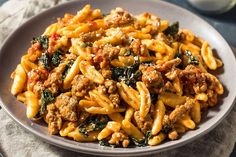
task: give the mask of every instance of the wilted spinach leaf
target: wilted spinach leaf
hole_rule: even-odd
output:
[[[52,56],[52,60],[51,60],[53,65],[56,66],[58,66],[60,63],[62,56],[63,53],[61,49],[58,49],[58,50],[54,52]]]
[[[132,138],[131,137],[131,142],[135,145],[141,147],[147,146],[148,144],[148,142],[152,135],[151,136],[151,131],[147,131],[145,135],[145,139],[144,139],[140,141],[136,140],[138,139]]]
[[[152,104],[155,104],[158,98],[158,95],[155,93],[150,93],[151,99]]]
[[[174,58],[180,58],[181,59],[182,58],[182,54],[178,52],[178,53],[175,54]]]
[[[167,124],[163,126],[161,131],[165,134],[168,134],[172,128],[169,124]]]
[[[42,66],[48,70],[50,70],[50,58],[48,54],[49,53],[46,53],[42,54],[39,58],[39,62]]]
[[[132,51],[134,50],[128,49],[127,50],[124,54],[124,56],[135,56],[135,53]]]
[[[171,25],[165,30],[164,29],[163,33],[168,36],[169,35],[173,37],[175,37],[177,34],[179,30],[179,22],[177,22],[179,21],[175,22]]]
[[[93,45],[93,43],[89,42],[85,42],[81,44],[80,47],[83,48],[88,47],[92,47]]]
[[[103,139],[104,140],[100,140],[99,143],[101,146],[114,147],[112,148],[118,147],[116,145],[112,144],[111,144],[107,141]]]
[[[40,111],[40,115],[43,115],[45,113],[46,107],[49,103],[53,102],[55,99],[52,93],[47,89],[46,89],[42,91],[41,96],[41,104]]]
[[[48,49],[49,45],[49,39],[47,35],[43,35],[45,36],[41,36],[35,37],[33,38],[32,43],[34,43],[39,42],[41,47],[44,49]]]
[[[128,85],[134,88],[136,87],[136,82],[140,80],[141,78],[142,73],[141,72],[139,69],[139,61],[138,63],[137,58],[134,59],[136,60],[135,63],[133,65],[124,67],[113,67],[111,68],[112,74],[112,79],[118,81],[123,81]]]
[[[65,68],[63,73],[62,74],[62,79],[65,79],[66,76],[74,62],[74,60],[70,60],[67,64]]]
[[[185,54],[188,58],[188,63],[191,64],[198,65],[199,64],[199,60],[194,56],[192,55],[191,51],[187,50],[186,49]]]
[[[88,136],[88,133],[92,131],[96,131],[101,130],[107,125],[108,120],[108,116],[104,115],[97,115],[89,117],[83,122],[83,123],[79,125],[79,132],[85,135],[86,136]]]

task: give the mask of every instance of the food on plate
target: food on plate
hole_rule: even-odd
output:
[[[85,142],[99,141],[100,145],[123,147],[133,145],[142,146],[159,144],[166,139],[175,140],[181,137],[186,131],[194,129],[201,121],[201,113],[208,108],[216,105],[218,96],[224,93],[224,89],[217,77],[207,71],[215,70],[224,64],[216,57],[208,42],[197,36],[187,29],[180,29],[178,21],[170,25],[168,20],[162,20],[157,16],[147,12],[135,16],[121,8],[116,8],[107,14],[103,14],[100,9],[92,9],[90,5],[86,5],[82,10],[78,11],[76,15],[66,14],[55,23],[48,26],[43,34],[33,39],[27,53],[23,55],[20,62],[12,74],[13,82],[11,92],[20,101],[26,104],[26,114],[29,119],[36,121],[42,119],[48,124],[48,133],[70,138],[76,141]]]

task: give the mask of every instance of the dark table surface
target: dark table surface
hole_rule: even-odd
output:
[[[201,13],[197,10],[192,7],[186,0],[165,0],[167,1],[180,6],[189,10],[193,12],[204,19],[214,27],[227,41],[231,46],[236,47],[236,6],[232,9],[226,13],[218,15],[209,15]],[[236,144],[232,153],[230,157],[236,157]],[[0,0],[0,5],[2,5],[6,0]],[[1,106],[0,108],[1,110]]]

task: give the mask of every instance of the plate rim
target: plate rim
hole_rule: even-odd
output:
[[[222,122],[222,120],[226,118],[226,117],[232,109],[236,101],[236,92],[234,97],[232,103],[226,112],[220,118],[216,117],[216,122],[209,127],[194,136],[185,138],[185,140],[179,143],[174,143],[167,146],[163,148],[158,148],[158,149],[154,146],[148,147],[151,149],[145,149],[135,150],[123,148],[127,150],[125,151],[113,151],[101,149],[96,149],[87,147],[83,147],[76,145],[76,150],[75,147],[71,147],[72,144],[66,143],[60,140],[51,138],[44,137],[44,134],[43,134],[32,129],[28,126],[21,123],[7,108],[4,102],[3,101],[1,94],[0,97],[0,101],[2,109],[7,113],[9,117],[15,121],[19,126],[28,132],[32,133],[44,141],[53,145],[69,150],[76,152],[94,155],[94,154],[99,155],[108,156],[112,155],[113,156],[127,156],[131,155],[135,153],[137,156],[151,154],[156,152],[160,152],[172,149],[177,148],[193,141],[199,138],[213,130],[218,124]],[[234,56],[234,60],[236,63],[236,57],[228,43],[216,29],[204,19],[192,12],[186,9],[169,2],[165,1],[161,1],[149,0],[147,1],[158,3],[156,4],[161,3],[165,5],[169,5],[169,6],[186,13],[196,18],[201,22],[208,25],[219,39],[224,42],[227,47],[227,51],[229,51]],[[28,19],[14,30],[15,31],[12,31],[2,43],[0,50],[0,57],[3,53],[2,49],[3,50],[8,41],[10,41],[13,36],[23,27],[27,25],[33,19],[48,13],[50,11],[63,6],[70,5],[79,1],[81,2],[86,0],[71,0],[73,1],[66,2],[47,9],[33,16]],[[101,0],[99,1],[103,2],[105,1]],[[136,1],[140,1],[142,0],[138,0]]]

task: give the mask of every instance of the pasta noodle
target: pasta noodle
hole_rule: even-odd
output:
[[[202,118],[201,114],[204,110],[217,105],[218,95],[224,94],[224,87],[215,75],[211,74],[207,70],[215,70],[223,66],[223,62],[217,58],[207,41],[197,36],[188,29],[179,29],[179,22],[170,24],[168,20],[161,19],[157,16],[146,12],[136,16],[120,8],[115,8],[105,16],[100,9],[92,9],[90,5],[86,6],[74,15],[67,13],[56,22],[48,26],[42,35],[33,38],[31,46],[21,59],[11,76],[13,80],[11,92],[18,100],[26,104],[26,116],[32,120],[43,120],[47,123],[49,133],[72,139],[79,142],[91,142],[98,141],[102,145],[120,147],[127,147],[133,144],[137,146],[157,145],[166,139],[175,140],[190,129],[196,129]]]

